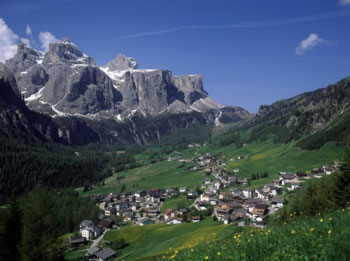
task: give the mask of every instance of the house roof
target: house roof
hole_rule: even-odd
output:
[[[284,198],[272,198],[271,201],[271,203],[283,203],[284,202]]]
[[[101,250],[101,248],[97,246],[90,248],[87,250],[88,255],[89,254],[90,255],[94,255],[96,253]]]
[[[96,253],[95,255],[99,258],[103,260],[107,259],[116,255],[116,252],[110,248],[106,248]]]
[[[164,213],[164,215],[168,215],[172,213],[174,211],[171,209],[167,209]]]

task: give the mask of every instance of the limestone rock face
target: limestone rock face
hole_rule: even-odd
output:
[[[136,60],[134,58],[125,56],[126,55],[120,54],[118,55],[117,55],[115,59],[108,63],[106,66],[110,71],[121,71],[131,69],[136,69],[138,68],[138,64]]]

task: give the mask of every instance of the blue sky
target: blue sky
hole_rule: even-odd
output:
[[[261,104],[270,104],[279,99],[289,98],[302,92],[309,91],[324,87],[350,75],[350,0],[249,0],[179,0],[175,1],[153,0],[106,0],[102,1],[64,0],[9,1],[1,0],[0,19],[0,57],[8,57],[13,51],[13,43],[23,38],[30,40],[31,45],[37,49],[42,49],[42,43],[66,37],[78,45],[83,52],[94,57],[99,65],[104,65],[120,52],[137,59],[141,68],[159,68],[171,70],[175,75],[190,74],[203,74],[205,88],[211,96],[221,104],[242,106],[251,112],[256,112]]]

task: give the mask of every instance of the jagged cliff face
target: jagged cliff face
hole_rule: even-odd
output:
[[[128,133],[126,140],[133,134],[135,141],[144,141],[146,136],[158,138],[163,134],[156,130],[157,135],[137,133],[138,126],[133,122],[133,117],[155,118],[161,115],[174,114],[199,113],[203,119],[192,121],[197,123],[215,125],[243,120],[252,116],[242,108],[234,107],[230,108],[222,106],[210,98],[204,89],[202,76],[198,75],[173,76],[170,71],[159,69],[138,69],[138,64],[133,58],[119,55],[104,67],[97,66],[93,58],[80,51],[76,45],[65,38],[55,43],[50,44],[49,51],[44,54],[30,48],[23,44],[18,45],[17,54],[5,64],[14,75],[21,96],[25,98],[26,105],[35,111],[55,117],[77,117],[81,119],[87,119],[100,120],[111,119],[118,122],[120,128],[125,125],[129,131],[121,133]],[[174,123],[170,124],[165,122],[171,129],[176,127]],[[69,129],[70,125],[65,121]]]

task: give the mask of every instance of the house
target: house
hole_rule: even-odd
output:
[[[294,175],[290,173],[282,172],[280,172],[279,175],[279,184],[283,186],[287,183],[292,182],[290,181],[294,179]]]
[[[106,261],[113,260],[117,255],[117,253],[115,251],[110,248],[105,248],[101,250],[94,254],[98,259],[100,261]]]
[[[182,224],[182,219],[174,217],[175,218],[171,218],[167,220],[165,220],[166,225],[167,224]]]
[[[291,191],[301,188],[300,187],[300,182],[292,182],[290,183],[291,185],[290,189],[289,187],[288,190]]]
[[[146,196],[146,192],[141,190],[136,190],[134,194],[136,198],[140,198]]]
[[[299,178],[306,177],[307,175],[305,171],[298,171],[300,172],[296,172],[296,176]]]
[[[255,189],[254,194],[255,198],[262,199],[263,199],[267,200],[268,198],[268,194],[263,191],[262,189],[258,188],[259,189]]]
[[[99,225],[103,230],[106,230],[112,228],[112,227],[114,223],[114,221],[112,219],[108,218],[104,219],[99,223]]]
[[[175,213],[172,209],[168,209],[163,213],[164,217],[165,220],[175,217]]]
[[[222,207],[218,207],[214,208],[214,213],[218,220],[219,221],[223,221],[225,217],[226,216],[231,214],[233,210],[224,206]]]
[[[187,191],[187,187],[180,187],[179,192],[182,193],[186,193]]]
[[[101,234],[101,230],[97,227],[95,225],[91,220],[83,220],[80,224],[80,230],[81,236],[85,238],[87,240],[93,239],[97,237]]]
[[[248,185],[248,183],[249,183],[247,178],[241,178],[243,179],[239,179],[238,182],[240,184],[244,186]]]
[[[193,190],[191,192],[190,190],[187,194],[187,198],[190,199],[194,199],[198,197],[198,192]]]
[[[80,236],[75,236],[77,237],[70,237],[68,241],[68,242],[70,249],[78,248],[83,246],[84,244],[85,246],[86,241],[84,237]]]
[[[200,220],[200,216],[193,216],[192,218],[192,222],[200,222],[201,218]]]
[[[210,178],[206,177],[204,180],[204,184],[210,184],[212,182]]]
[[[251,212],[252,214],[257,216],[261,216],[265,215],[268,211],[268,205],[266,204],[256,204],[252,211]]]
[[[113,207],[110,207],[106,208],[104,212],[105,216],[117,215],[116,214],[116,209]]]
[[[248,188],[244,188],[242,192],[245,197],[248,198],[248,199],[253,197],[254,189]]]
[[[141,226],[155,224],[155,221],[147,218],[143,218],[139,220],[138,224]]]
[[[284,204],[284,198],[272,198],[271,201],[271,206],[275,208],[282,208]]]
[[[177,196],[177,190],[173,188],[167,188],[166,191],[166,196],[169,197],[173,197]]]
[[[234,170],[234,173],[238,173],[239,171],[239,169],[238,168],[234,168],[233,172]]]
[[[97,246],[94,247],[90,248],[89,248],[86,253],[87,258],[88,257],[91,257],[95,255],[95,254],[101,250],[101,247]]]

